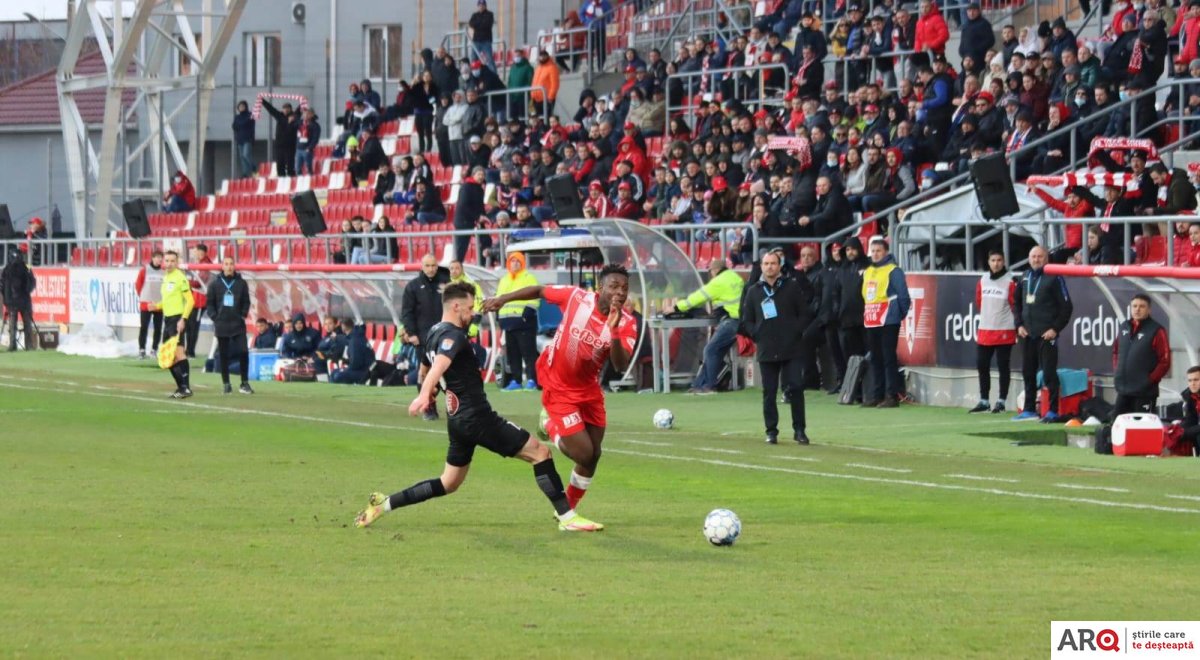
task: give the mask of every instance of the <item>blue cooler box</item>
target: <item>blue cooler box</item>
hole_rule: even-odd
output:
[[[272,351],[257,351],[251,350],[249,357],[249,376],[251,380],[268,381],[274,380],[274,366],[279,356],[278,352]]]

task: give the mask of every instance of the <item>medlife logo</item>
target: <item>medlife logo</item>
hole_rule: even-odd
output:
[[[1165,657],[1182,658],[1200,658],[1200,652],[1196,647],[1196,642],[1200,637],[1200,622],[1123,621],[1051,621],[1051,659],[1104,657],[1157,658]]]

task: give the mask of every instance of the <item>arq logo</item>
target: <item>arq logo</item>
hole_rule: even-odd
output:
[[[1118,634],[1113,629],[1103,629],[1097,632],[1089,628],[1065,628],[1055,650],[1060,651],[1066,650],[1079,651],[1109,651],[1116,652],[1120,651]]]

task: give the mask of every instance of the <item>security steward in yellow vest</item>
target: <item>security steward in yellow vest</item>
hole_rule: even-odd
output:
[[[711,303],[714,313],[721,319],[704,349],[703,363],[694,380],[688,394],[713,395],[727,353],[736,340],[738,325],[740,321],[740,304],[745,283],[740,275],[727,267],[723,261],[715,260],[709,266],[710,280],[702,288],[675,305],[676,311],[685,312]]]
[[[539,300],[509,302],[499,310],[499,325],[505,334],[507,373],[509,380],[504,388],[505,391],[536,390],[536,362],[538,355],[536,346]],[[499,281],[496,292],[497,297],[528,287],[539,285],[537,279],[526,270],[526,258],[521,252],[513,252],[508,255],[506,264],[507,272]]]
[[[874,391],[864,395],[863,407],[897,408],[901,389],[897,350],[900,328],[912,304],[904,274],[890,254],[887,242],[881,237],[872,237],[869,246],[871,265],[863,272],[862,294],[864,302],[864,324],[869,354],[869,365],[872,370]]]
[[[179,346],[183,348],[185,341],[184,333],[186,322],[195,306],[190,283],[183,271],[179,269],[179,255],[173,251],[169,251],[164,254],[163,266],[164,272],[161,288],[161,300],[156,306],[163,314],[163,342],[178,335]],[[190,365],[186,358],[169,367],[178,389],[170,397],[177,399],[183,399],[192,396],[190,388]]]

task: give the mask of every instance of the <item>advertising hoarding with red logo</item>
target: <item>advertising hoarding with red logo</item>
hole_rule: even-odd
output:
[[[70,323],[70,270],[66,268],[32,268],[37,281],[36,287],[32,295],[33,317],[36,323]]]

